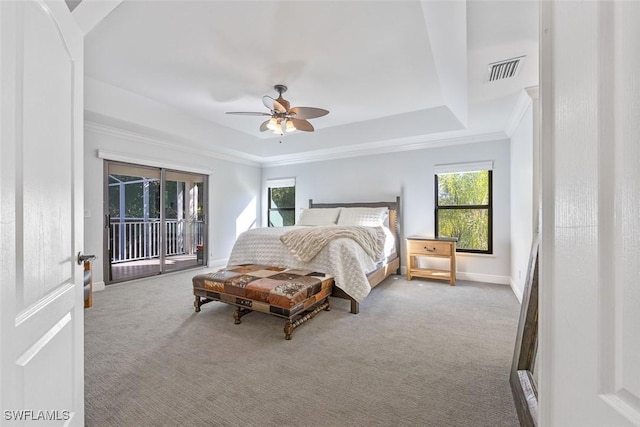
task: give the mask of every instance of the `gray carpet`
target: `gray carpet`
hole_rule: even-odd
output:
[[[105,291],[94,293],[93,307],[85,311],[85,399],[86,425],[91,426],[499,426],[518,426],[508,380],[519,311],[517,300],[508,286],[459,281],[455,287],[439,282],[416,279],[410,282],[393,275],[371,292],[358,315],[349,314],[349,302],[332,298],[332,308],[295,330],[291,342],[284,339],[282,319],[260,313],[247,314],[240,325],[234,325],[231,306],[215,302],[204,305],[200,313],[194,313],[190,278],[203,270],[192,271],[107,287]]]

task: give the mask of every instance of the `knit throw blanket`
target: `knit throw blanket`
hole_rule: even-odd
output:
[[[283,234],[280,238],[282,242],[291,252],[295,258],[303,262],[308,262],[314,258],[331,240],[341,238],[348,238],[353,240],[360,245],[365,252],[375,261],[378,261],[383,251],[385,235],[382,227],[340,226],[319,226],[307,228],[291,230]]]

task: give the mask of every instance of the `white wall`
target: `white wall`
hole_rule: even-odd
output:
[[[534,229],[533,184],[533,116],[532,107],[530,103],[511,138],[511,268],[510,273],[512,289],[521,301],[524,288]]]
[[[103,249],[103,159],[98,157],[98,149],[117,155],[134,163],[156,166],[166,166],[187,171],[206,172],[209,176],[209,265],[219,265],[226,262],[237,235],[255,224],[258,213],[260,188],[260,167],[218,159],[205,154],[196,155],[168,147],[130,133],[122,132],[107,132],[91,126],[85,126],[85,157],[84,161],[85,197],[85,253],[98,254],[99,260],[93,264],[94,283],[98,289],[104,281],[103,262],[104,258]]]
[[[501,140],[385,154],[265,168],[262,173],[263,190],[262,199],[265,195],[264,182],[268,179],[295,177],[296,181],[296,209],[307,207],[310,198],[317,202],[394,201],[397,195],[402,196],[401,231],[403,237],[413,234],[434,235],[434,165],[489,160],[494,160],[493,184],[494,226],[494,255],[459,254],[457,258],[458,278],[508,284],[510,273],[510,150],[509,140]],[[404,254],[402,264],[406,265]]]

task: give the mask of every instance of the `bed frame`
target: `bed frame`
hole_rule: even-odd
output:
[[[369,202],[347,203],[314,203],[313,199],[309,199],[309,208],[368,207],[387,207],[389,210],[389,229],[394,233],[396,248],[396,257],[392,259],[367,275],[367,278],[372,289],[392,274],[400,275],[400,256],[402,244],[401,244],[399,223],[400,215],[400,198],[398,195],[395,202]],[[352,298],[340,289],[334,286],[334,288],[332,296],[339,298],[351,300],[351,313],[355,314],[359,314],[359,303]]]

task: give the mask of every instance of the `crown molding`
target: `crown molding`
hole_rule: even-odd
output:
[[[189,165],[172,162],[152,160],[147,157],[140,157],[126,153],[114,152],[101,149],[98,149],[96,154],[98,158],[106,160],[142,165],[159,168],[172,169],[179,169],[180,171],[206,175],[210,175],[214,172],[211,170],[199,168],[195,168]]]
[[[242,153],[229,154],[211,150],[204,150],[177,144],[168,139],[153,137],[141,133],[123,129],[91,121],[85,119],[85,129],[100,134],[129,140],[154,146],[222,160],[259,167],[276,167],[304,163],[335,160],[339,159],[410,151],[449,146],[494,141],[510,138],[503,130],[472,135],[459,135],[444,137],[420,135],[416,136],[334,148],[276,156],[261,157]]]
[[[175,142],[171,141],[172,137],[160,138],[151,136],[129,130],[107,125],[85,119],[84,123],[85,129],[100,134],[125,139],[132,141],[173,150],[177,150],[202,157],[207,157],[254,166],[260,167],[262,163],[261,157],[230,150],[224,150],[228,152],[208,150],[177,144],[180,138],[175,138]],[[194,142],[186,141],[192,144]]]
[[[516,106],[513,111],[508,121],[505,131],[506,135],[510,138],[512,137],[525,114],[527,110],[532,104],[532,100],[533,92],[530,93],[528,90],[523,89],[520,93]]]
[[[266,168],[321,161],[326,161],[344,158],[356,157],[410,151],[447,146],[503,140],[510,138],[502,131],[498,131],[480,134],[448,137],[442,138],[420,136],[389,140],[355,146],[350,146],[279,156],[265,157],[262,166]]]
[[[533,86],[525,87],[524,89],[529,96],[530,96],[532,100],[536,100],[539,99],[539,85],[537,85]]]

